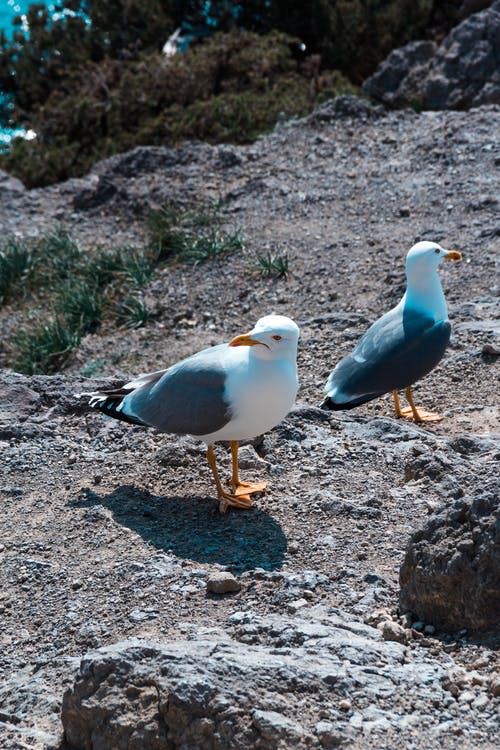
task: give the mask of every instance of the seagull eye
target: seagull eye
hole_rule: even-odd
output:
[[[272,338],[273,340],[278,341],[282,339],[282,336],[280,335],[273,335]]]
[[[433,251],[437,254],[441,253],[440,252],[440,249],[439,248],[435,248],[435,251]]]

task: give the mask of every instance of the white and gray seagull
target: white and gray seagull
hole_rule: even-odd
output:
[[[243,482],[239,480],[238,463],[238,441],[253,438],[271,429],[283,419],[293,405],[298,388],[297,364],[298,326],[287,316],[269,315],[260,319],[249,333],[237,336],[227,343],[203,350],[175,364],[167,369],[143,375],[117,389],[81,394],[90,397],[90,405],[107,415],[134,424],[153,427],[161,432],[177,434],[189,434],[205,442],[207,446],[207,459],[215,480],[222,513],[230,505],[239,508],[251,507],[251,494],[265,490],[266,482]],[[218,441],[230,441],[232,456],[231,492],[223,488],[217,469],[213,444]]]
[[[380,317],[364,334],[353,351],[339,362],[328,378],[325,388],[327,395],[321,406],[325,409],[338,410],[350,409],[392,391],[397,417],[411,418],[416,422],[441,420],[441,415],[415,408],[411,386],[432,370],[442,358],[449,341],[451,329],[445,299],[438,274],[438,268],[443,259],[456,261],[462,258],[460,252],[446,250],[437,243],[422,241],[414,245],[407,254],[406,263],[407,288],[403,297],[397,306]],[[404,389],[410,408],[400,408],[398,391]]]

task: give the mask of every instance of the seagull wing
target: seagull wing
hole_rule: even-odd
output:
[[[353,352],[340,361],[329,377],[326,387],[328,406],[333,409],[349,409],[393,390],[399,390],[412,384],[422,377],[435,367],[442,357],[449,341],[451,328],[448,320],[435,322],[432,318],[418,311],[398,306],[384,315],[371,326],[362,337]]]
[[[231,420],[230,405],[225,397],[227,366],[224,361],[230,352],[228,345],[224,344],[200,352],[164,370],[142,376],[118,389],[91,394],[90,404],[109,416],[136,424],[156,427],[159,431],[177,434],[205,435],[217,431]]]

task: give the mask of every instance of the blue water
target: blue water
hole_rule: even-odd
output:
[[[15,27],[11,24],[15,16],[21,16],[26,13],[29,6],[34,0],[0,0],[0,28],[10,37]],[[0,148],[7,146],[13,137],[25,134],[22,128],[13,129],[0,125]],[[52,2],[44,2],[49,8],[54,7]],[[36,0],[38,2],[43,2],[43,0]],[[0,91],[0,97],[2,96]]]

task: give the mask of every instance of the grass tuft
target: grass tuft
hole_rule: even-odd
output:
[[[9,239],[4,243],[0,249],[0,307],[17,292],[24,292],[23,287],[30,273],[33,260],[32,255],[30,250],[25,242],[13,239]]]
[[[263,277],[273,277],[277,278],[282,277],[286,278],[289,272],[289,260],[287,254],[273,254],[269,252],[265,254],[257,255],[257,259],[256,267]]]
[[[55,310],[58,315],[72,331],[77,331],[82,334],[95,331],[102,319],[102,297],[97,284],[78,278],[70,282],[66,282],[61,288],[55,303]]]
[[[117,310],[116,319],[119,324],[131,329],[135,329],[143,326],[154,317],[154,311],[146,305],[146,304],[141,298],[134,296],[126,296],[119,304]]]
[[[239,232],[224,232],[218,205],[213,204],[194,211],[165,208],[152,213],[148,221],[149,239],[143,247],[124,247],[112,250],[97,250],[89,258],[63,227],[59,227],[35,241],[7,241],[0,253],[0,303],[19,289],[20,298],[30,293],[30,306],[43,304],[47,314],[39,308],[28,319],[32,325],[21,330],[14,343],[17,351],[14,367],[26,374],[55,372],[64,365],[70,353],[87,333],[96,331],[107,314],[111,315],[117,324],[132,328],[144,327],[156,314],[144,301],[139,291],[150,281],[159,264],[175,261],[193,265],[220,258],[244,247],[243,239]],[[41,319],[34,319],[40,313]]]
[[[242,237],[238,232],[229,234],[222,232],[218,229],[211,229],[209,233],[205,236],[193,239],[185,248],[179,259],[183,262],[192,265],[197,265],[208,260],[213,260],[229,254],[244,247],[244,242]]]
[[[45,373],[49,374],[58,371],[67,359],[72,350],[80,344],[80,332],[69,329],[60,319],[56,318],[50,321],[41,323],[30,330],[22,329],[18,335],[16,342],[18,352],[15,367],[19,372],[30,375]]]
[[[33,280],[42,286],[49,287],[58,286],[61,280],[70,278],[82,261],[82,254],[77,244],[64,227],[58,227],[53,231],[49,232],[37,241],[34,248],[34,257]]]
[[[138,288],[144,287],[150,279],[154,271],[154,261],[149,253],[143,249],[133,248],[124,248],[120,254],[120,272],[123,274],[133,287]]]

